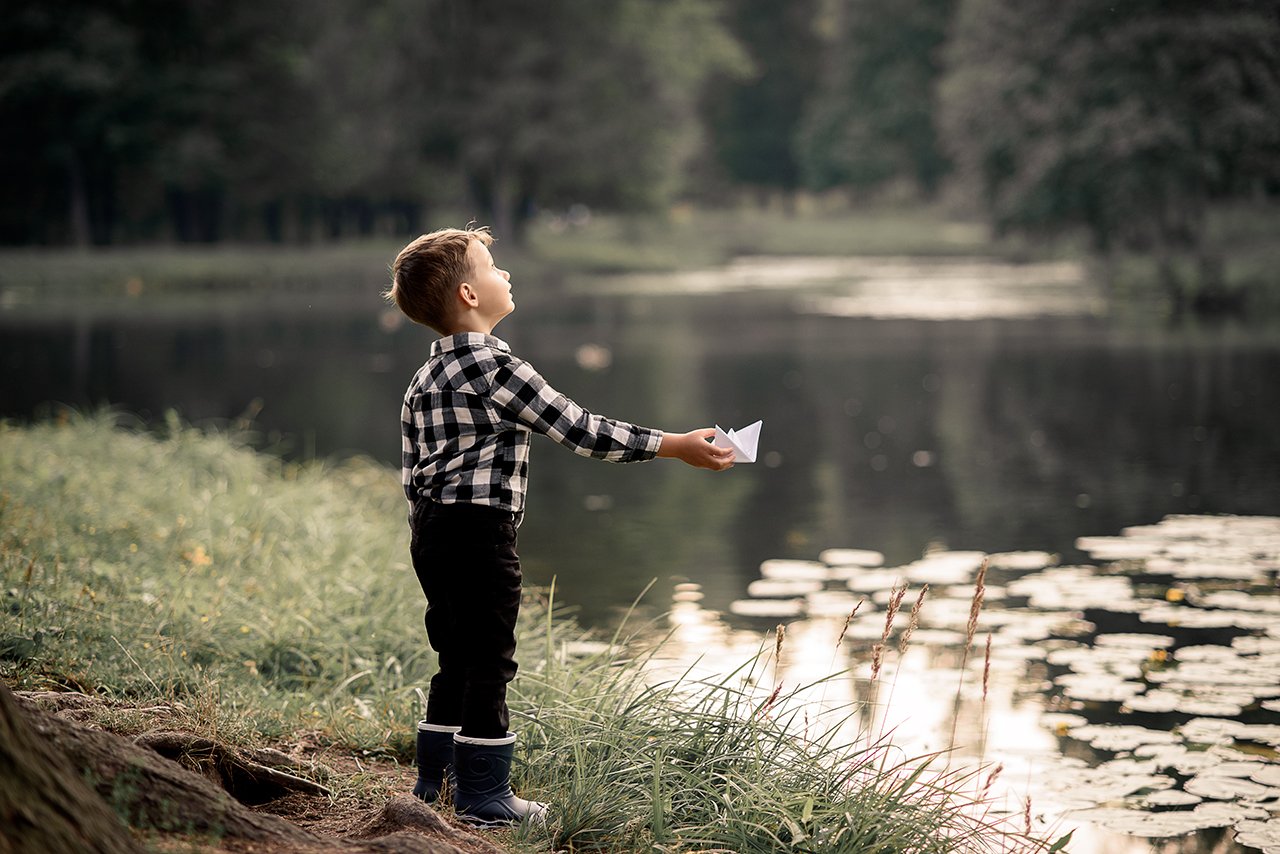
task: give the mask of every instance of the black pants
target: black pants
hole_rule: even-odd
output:
[[[428,723],[462,727],[462,735],[478,738],[505,738],[510,725],[505,690],[517,672],[515,627],[521,598],[522,575],[516,548],[516,522],[513,513],[475,504],[441,504],[424,499],[416,504],[410,518],[412,563],[428,602],[425,624],[429,642],[439,657],[439,670],[431,680],[426,715]]]

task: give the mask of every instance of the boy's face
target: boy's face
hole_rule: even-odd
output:
[[[515,306],[511,293],[510,274],[497,267],[487,246],[475,239],[469,245],[467,255],[471,265],[471,273],[467,281],[477,301],[473,307],[478,312],[478,316],[492,327],[514,310]]]

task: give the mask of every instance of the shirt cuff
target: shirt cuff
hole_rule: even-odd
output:
[[[640,447],[641,455],[641,459],[648,460],[655,458],[662,444],[663,432],[658,430],[646,429],[643,435],[644,440]]]

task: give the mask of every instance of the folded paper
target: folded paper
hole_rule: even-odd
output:
[[[752,463],[756,460],[759,436],[763,421],[757,421],[739,430],[730,429],[726,432],[717,425],[715,431],[713,443],[719,447],[732,448],[735,453],[735,462],[742,463]]]

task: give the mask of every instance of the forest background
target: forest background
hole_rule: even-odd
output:
[[[56,4],[7,3],[0,51],[0,245],[76,247],[235,242],[291,245],[418,234],[446,212],[465,211],[517,245],[540,214],[607,210],[669,215],[675,205],[827,212],[891,204],[945,205],[949,214],[983,221],[995,237],[1022,233],[1039,245],[1065,240],[1082,254],[1106,260],[1133,253],[1150,260],[1154,281],[1179,300],[1210,304],[1276,286],[1268,245],[1280,192],[1280,5],[1272,0],[1142,0],[1121,4],[1091,0],[651,0],[512,2],[489,0],[260,0],[251,3],[73,0]]]

